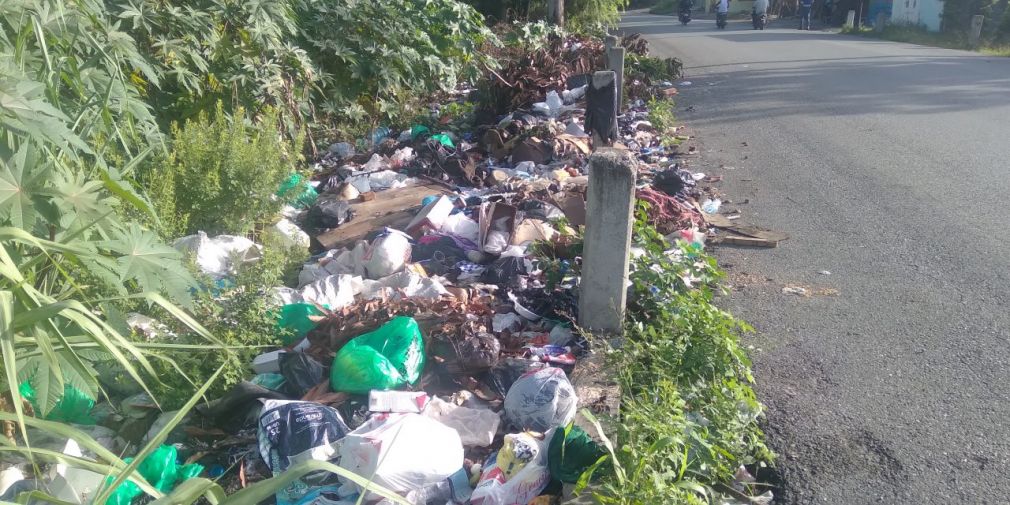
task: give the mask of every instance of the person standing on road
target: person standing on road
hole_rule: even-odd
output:
[[[811,15],[813,3],[813,0],[799,0],[800,30],[810,30],[811,26]]]

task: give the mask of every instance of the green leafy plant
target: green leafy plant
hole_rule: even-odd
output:
[[[648,102],[649,112],[648,119],[652,125],[659,133],[665,142],[670,136],[669,131],[677,124],[674,112],[674,102],[666,98],[654,98]]]
[[[293,3],[306,49],[318,66],[316,111],[332,117],[350,121],[375,123],[385,120],[405,119],[402,104],[417,100],[427,93],[450,90],[463,80],[475,79],[490,61],[479,50],[485,42],[495,40],[477,12],[467,5],[453,0],[409,0],[398,2],[295,0]]]
[[[270,109],[256,125],[250,126],[241,107],[230,118],[219,104],[213,115],[203,114],[186,122],[184,126],[173,125],[170,151],[142,167],[139,178],[147,187],[160,218],[162,234],[167,237],[176,237],[202,231],[212,235],[223,233],[244,234],[278,213],[284,202],[273,196],[283,181],[295,170],[300,148],[277,135],[277,113]]]
[[[629,0],[565,0],[565,27],[573,33],[588,33],[599,34],[606,28],[617,26],[623,11],[629,4]],[[545,20],[547,12],[546,0],[531,1],[521,0],[490,1],[484,0],[464,0],[479,9],[481,13],[498,22],[510,22],[515,21],[528,22]]]
[[[250,364],[256,355],[279,346],[289,334],[278,327],[278,308],[271,303],[270,287],[282,285],[296,274],[308,256],[308,252],[290,249],[277,244],[267,235],[261,259],[241,269],[232,281],[216,283],[208,278],[203,279],[204,288],[196,294],[193,312],[194,317],[206,323],[206,327],[221,344],[229,348],[229,353],[194,353],[186,348],[175,350],[170,348],[154,351],[161,359],[152,364],[162,381],[152,386],[153,392],[166,410],[175,409],[186,402],[207,377],[220,368],[219,378],[207,393],[209,398],[219,398],[237,383],[248,379],[251,373]],[[187,346],[199,345],[201,336],[180,325],[175,325],[172,343]],[[141,343],[147,339],[138,334],[134,339]],[[158,318],[169,316],[163,313],[155,313]]]
[[[731,482],[739,465],[758,466],[773,461],[757,422],[763,410],[749,384],[753,383],[748,358],[739,345],[740,336],[750,328],[713,304],[714,288],[722,275],[713,260],[698,249],[683,242],[673,246],[646,222],[644,203],[639,205],[634,232],[635,241],[646,253],[635,261],[625,338],[620,347],[611,350],[609,356],[622,390],[621,419],[614,423],[618,445],[604,443],[611,451],[612,469],[592,493],[598,503],[615,504],[672,503],[701,504],[715,501],[724,485]]]

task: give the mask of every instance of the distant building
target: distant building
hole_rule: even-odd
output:
[[[944,0],[893,0],[893,5],[891,11],[891,23],[924,26],[927,30],[936,32],[941,30],[941,16],[943,12]]]

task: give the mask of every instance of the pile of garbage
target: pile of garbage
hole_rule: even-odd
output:
[[[140,466],[145,478],[165,480],[165,492],[187,477],[205,472],[236,490],[307,460],[325,460],[364,477],[416,504],[499,504],[552,503],[605,453],[574,421],[581,401],[570,376],[592,349],[577,327],[581,229],[586,223],[587,160],[593,147],[585,128],[586,74],[572,74],[528,108],[519,108],[474,131],[458,132],[416,125],[399,132],[380,127],[360,143],[334,143],[316,164],[310,180],[294,174],[278,192],[296,200],[270,232],[291,246],[308,247],[316,252],[300,271],[297,284],[270,289],[279,328],[292,337],[254,359],[248,378],[223,397],[197,408],[166,442],[158,468],[171,476],[164,479]],[[685,169],[694,149],[663,145],[642,100],[632,100],[619,117],[618,146],[637,154],[640,164],[638,198],[649,202],[648,219],[672,238],[704,243],[714,200],[703,184],[707,177]],[[198,235],[180,238],[174,247],[192,253],[200,270],[221,282],[261,256],[261,247],[245,237]],[[303,476],[276,494],[277,504],[353,504],[365,490],[354,481],[326,471]],[[175,413],[160,414],[143,394],[124,400],[121,411],[148,422],[139,429],[151,436]],[[104,479],[77,473],[60,498],[77,504]],[[130,322],[145,331],[157,331],[157,322],[137,315]],[[130,503],[140,491],[123,486],[121,503]],[[95,426],[95,438],[120,436]],[[381,497],[372,494],[364,499],[375,504]],[[201,465],[177,465],[180,459]]]

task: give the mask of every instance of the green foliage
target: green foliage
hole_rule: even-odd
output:
[[[506,47],[530,51],[537,50],[546,48],[549,41],[552,37],[559,37],[564,35],[565,31],[561,28],[555,25],[540,20],[535,22],[527,22],[515,21],[510,25],[504,25],[508,28],[499,36]]]
[[[166,237],[177,237],[203,231],[211,235],[223,233],[244,234],[278,213],[284,202],[272,197],[283,181],[295,170],[300,147],[284,140],[277,134],[277,113],[269,108],[261,120],[251,127],[241,107],[229,118],[219,104],[213,116],[202,113],[181,127],[173,125],[170,151],[143,167],[140,176],[152,195],[161,223],[161,234]]]
[[[621,422],[616,426],[620,444],[614,452],[614,469],[593,494],[600,503],[619,504],[674,503],[697,504],[708,503],[716,497],[718,485],[731,482],[737,466],[768,463],[774,458],[765,445],[757,422],[762,410],[749,384],[753,382],[746,353],[739,347],[739,337],[750,328],[713,304],[713,286],[722,276],[713,259],[683,242],[668,254],[669,245],[656,230],[645,223],[644,208],[640,205],[634,233],[635,240],[647,253],[636,260],[629,306],[630,320],[622,347],[611,352],[612,368],[618,371],[622,391]]]
[[[616,27],[620,20],[621,14],[629,6],[629,0],[565,0],[565,28],[574,33],[601,33],[606,28]],[[510,0],[498,1],[476,0],[464,0],[490,19],[500,22],[525,21],[543,21],[546,17],[546,0]]]
[[[683,65],[681,61],[675,58],[660,58],[640,55],[628,52],[626,62],[626,72],[630,78],[643,80],[647,84],[653,85],[658,84],[664,81],[672,81],[681,77]]]
[[[661,135],[666,133],[676,125],[676,119],[674,113],[674,103],[671,99],[663,98],[655,98],[648,102],[649,113],[648,120]]]
[[[679,6],[679,0],[659,0],[650,8],[649,12],[653,14],[674,14],[678,12]]]
[[[29,137],[37,142],[65,150],[66,155],[97,154],[112,150],[134,155],[148,143],[158,141],[159,134],[148,106],[133,82],[138,81],[159,82],[159,73],[145,61],[133,40],[119,29],[100,3],[92,0],[69,2],[62,0],[25,0],[0,2],[0,122],[4,135],[0,135],[0,149],[16,150],[15,140],[6,133]]]
[[[209,399],[219,398],[235,384],[248,378],[251,373],[249,366],[253,357],[265,351],[264,347],[277,347],[289,335],[277,328],[278,312],[271,304],[270,287],[284,285],[284,280],[297,275],[298,270],[308,257],[307,251],[297,251],[284,248],[268,238],[264,247],[262,259],[243,268],[232,282],[215,283],[209,279],[202,279],[206,287],[196,295],[194,316],[205,323],[221,344],[231,349],[230,353],[195,353],[188,349],[159,351],[158,356],[166,359],[153,363],[161,382],[152,386],[153,394],[165,409],[175,409],[187,401],[206,378],[220,368],[219,378],[207,393]],[[200,343],[199,335],[180,327],[172,344],[195,345]]]
[[[317,74],[307,52],[296,43],[299,31],[293,2],[266,0],[187,0],[167,2],[159,0],[106,0],[105,5],[111,15],[119,19],[120,25],[143,49],[150,66],[158,69],[165,77],[159,85],[143,84],[149,100],[154,106],[163,127],[195,116],[221,102],[228,104],[229,111],[242,107],[257,115],[267,106],[281,109],[295,123],[289,132],[293,137],[303,115],[308,112],[308,99]]]
[[[463,80],[477,78],[482,67],[490,62],[479,51],[484,42],[493,40],[493,35],[483,25],[481,16],[469,6],[453,0],[408,0],[397,2],[295,0],[294,4],[305,46],[318,68],[318,109],[327,115],[352,121],[398,120],[405,114],[400,105],[427,93],[452,89]]]
[[[622,12],[628,7],[628,0],[565,0],[566,28],[577,33],[602,33],[608,28],[617,26],[620,20]]]
[[[978,46],[972,44],[966,32],[952,30],[939,33],[930,32],[921,26],[895,25],[887,25],[880,33],[866,27],[850,28],[843,29],[842,33],[915,44],[965,50],[977,50],[983,53],[998,56],[1010,56],[1010,38],[1010,18],[1007,18],[1007,28],[999,30],[997,34],[984,36]]]

